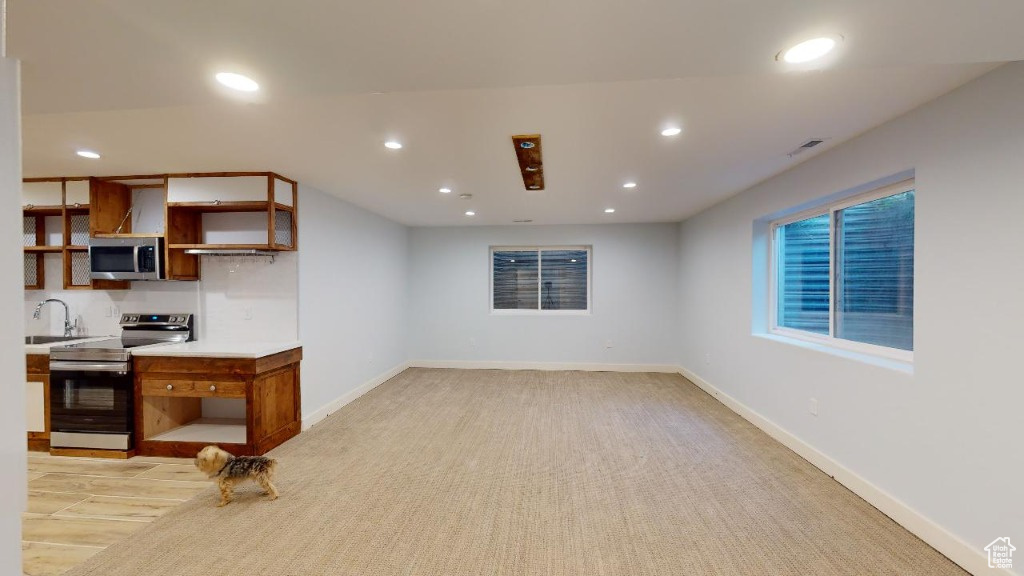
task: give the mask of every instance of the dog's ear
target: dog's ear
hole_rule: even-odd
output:
[[[216,446],[211,446],[211,463],[218,469],[222,468],[226,464],[230,457],[230,454]]]

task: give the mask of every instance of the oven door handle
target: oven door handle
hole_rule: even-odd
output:
[[[49,366],[51,373],[55,371],[92,372],[108,372],[127,373],[130,369],[129,363],[125,362],[108,362],[98,363],[67,361],[51,361]]]
[[[141,247],[137,245],[133,247],[134,272],[139,274],[140,270],[140,256],[139,252]]]

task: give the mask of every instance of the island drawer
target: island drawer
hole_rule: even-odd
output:
[[[141,382],[141,391],[143,396],[209,397],[244,398],[246,394],[246,382],[239,381],[193,380],[144,378]]]

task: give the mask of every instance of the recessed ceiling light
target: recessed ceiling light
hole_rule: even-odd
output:
[[[603,211],[606,213],[610,214],[615,212],[615,209],[613,208],[607,208]]]
[[[102,156],[94,151],[86,150],[79,150],[75,153],[82,157],[92,159],[98,159]]]
[[[802,42],[784,51],[781,58],[786,62],[796,64],[805,63],[822,57],[831,51],[836,45],[836,40],[829,37],[821,37]]]
[[[677,135],[681,133],[682,129],[678,127],[670,127],[661,131],[662,136],[673,136]]]
[[[440,188],[438,191],[441,193],[446,194],[451,193],[452,190],[449,188]]]
[[[575,259],[571,259],[570,261],[571,263],[575,263],[578,261]]]
[[[243,75],[229,72],[220,72],[215,75],[216,80],[222,84],[232,89],[247,92],[253,92],[259,90],[259,85],[253,80]]]
[[[510,263],[514,263],[517,261],[514,259],[510,259],[509,261]]]
[[[638,185],[637,184],[636,182],[626,182],[628,183],[624,183],[622,187],[628,189],[634,188]]]
[[[400,149],[403,147],[401,143],[397,141],[388,141],[384,143],[384,147],[391,149],[396,149],[394,150]]]
[[[465,214],[467,216],[475,216],[475,212],[473,211],[466,211]]]

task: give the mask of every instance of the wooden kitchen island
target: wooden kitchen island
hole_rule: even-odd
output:
[[[301,347],[297,344],[222,344],[197,342],[133,350],[133,364],[135,383],[135,452],[139,455],[178,457],[193,457],[206,445],[215,444],[236,455],[261,455],[299,433],[301,428],[300,376]],[[222,414],[225,405],[230,413],[227,417]]]

